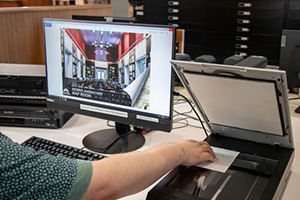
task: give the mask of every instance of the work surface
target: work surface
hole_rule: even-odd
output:
[[[4,126],[0,127],[0,131],[11,138],[15,141],[20,143],[32,136],[36,136],[41,137],[63,143],[80,148],[83,147],[82,140],[88,133],[101,129],[105,129],[109,128],[106,120],[97,119],[75,114],[61,129],[46,129],[30,128],[6,127]],[[199,122],[190,118],[184,120],[185,116],[174,114],[174,129],[169,133],[158,131],[154,131],[146,135],[146,142],[144,146],[137,151],[143,151],[165,143],[173,142],[185,139],[191,139],[202,140],[206,137],[200,126]],[[300,185],[300,157],[298,152],[300,152],[300,114],[294,113],[294,109],[300,104],[299,100],[295,101],[290,101],[291,114],[295,148],[296,149],[294,161],[291,169],[292,173],[288,184],[282,199],[287,200],[298,200],[300,196],[299,183]],[[174,110],[181,113],[186,112],[191,116],[190,109],[191,110],[188,104],[180,101],[175,101]],[[155,185],[153,185],[143,191],[133,195],[121,199],[132,200],[141,200],[146,199],[147,192]],[[185,125],[188,120],[189,126]]]

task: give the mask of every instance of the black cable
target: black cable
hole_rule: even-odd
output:
[[[106,150],[108,149],[120,139],[123,137],[133,133],[137,134],[138,133],[134,131],[130,131],[124,134],[120,135],[116,138],[109,144],[105,147],[99,148],[90,146],[86,146],[82,148],[91,148],[99,150]],[[107,120],[107,126],[112,127],[116,127],[113,125],[109,124],[110,122],[110,120]],[[102,152],[102,153],[106,153],[104,152],[106,151]]]
[[[193,112],[193,109],[188,110],[190,111],[180,112],[175,110],[175,109],[172,111],[176,114],[173,114],[173,122],[174,124],[178,123],[180,124],[184,124],[184,126],[175,127],[172,129],[176,129],[183,128],[189,126],[202,129],[202,127],[196,126],[194,126],[190,125],[188,120],[189,118],[194,120],[198,121],[199,119],[190,115],[187,115],[192,112]],[[188,103],[186,102],[188,101],[182,98],[176,98],[178,99],[174,99],[174,105],[184,104]],[[178,116],[185,116],[180,118],[175,118]],[[180,121],[185,121],[185,123],[183,122]]]
[[[294,97],[296,94],[297,97],[290,98],[288,99],[289,101],[292,100],[296,100],[300,99],[299,92],[299,88],[296,89],[295,87],[294,89],[290,89],[294,92],[289,92],[295,94]]]
[[[173,111],[177,114],[173,115],[173,117],[178,115],[182,115],[192,119],[198,121],[199,119],[190,115],[187,114],[190,113],[194,110],[192,109],[188,111],[182,112],[180,112],[174,109]],[[189,102],[191,103],[193,103],[188,100],[180,98],[181,99],[175,99],[174,101],[174,105],[177,105]],[[194,107],[194,105],[190,106],[193,107]],[[203,120],[201,121],[205,123]]]
[[[291,98],[287,99],[290,101],[292,100],[296,100],[300,99],[300,97],[294,97],[296,98]]]
[[[195,109],[189,100],[183,95],[178,92],[175,92],[174,90],[173,94],[177,96],[180,96],[186,100],[189,104],[197,116],[201,124],[201,126],[202,126],[206,136],[208,137],[208,134],[206,129],[200,117]]]
[[[181,98],[179,99],[174,99],[174,105],[178,105],[181,104],[186,103],[186,100]]]
[[[191,116],[185,113],[190,113],[190,111],[184,112],[181,113],[175,110],[173,111],[177,114],[173,116],[181,115],[187,117],[185,118],[190,118],[194,120],[200,120],[198,118]]]
[[[184,119],[180,119],[179,121],[173,123],[175,123],[184,124],[181,126],[175,127],[172,129],[178,129],[183,128],[189,126],[188,120]],[[185,120],[186,123],[180,122],[180,121],[184,120]]]
[[[115,125],[113,125],[109,124],[110,120],[107,120],[107,126],[110,127],[115,127]]]
[[[176,114],[173,114],[173,122],[174,124],[178,123],[180,124],[184,124],[183,126],[173,127],[173,129],[178,129],[183,128],[189,126],[189,123],[187,119],[190,118],[195,119],[193,120],[198,120],[198,119],[188,115],[188,113],[190,113],[194,110],[190,109],[189,111],[182,112],[176,111],[174,108],[173,112]],[[188,102],[184,99],[180,98],[181,99],[175,99],[174,101],[174,105],[184,104]],[[185,116],[180,118],[175,118],[178,116]],[[183,121],[184,119],[185,123],[181,122],[182,121]],[[198,128],[200,128],[199,126]]]
[[[175,119],[178,120],[173,123],[177,124],[176,123],[180,124],[184,124],[183,126],[179,126],[172,129],[177,129],[186,127],[188,126],[196,128],[203,129],[203,128],[202,126],[198,126],[190,124],[189,123],[187,119],[185,118],[181,118],[183,119]],[[210,131],[206,129],[207,132],[211,133]],[[184,120],[186,122],[181,122]],[[197,120],[198,122],[198,119]]]

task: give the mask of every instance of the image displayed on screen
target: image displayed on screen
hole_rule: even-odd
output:
[[[172,70],[170,62],[173,54],[174,30],[168,27],[136,26],[132,25],[79,22],[50,21],[44,23],[45,29],[45,40],[48,87],[48,93],[52,98],[79,101],[83,104],[99,104],[125,110],[127,109],[152,114],[161,118],[167,118],[171,116],[170,109],[172,95]]]
[[[150,79],[149,75],[151,63],[149,58],[151,50],[151,34],[120,32],[71,29],[67,29],[61,28],[61,54],[62,58],[61,62],[63,67],[63,94],[66,95],[74,96],[129,106],[145,109],[149,109],[150,105],[150,94],[149,87]]]

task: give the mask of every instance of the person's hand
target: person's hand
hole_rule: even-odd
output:
[[[200,162],[209,161],[213,162],[216,156],[213,151],[211,147],[208,143],[204,141],[187,140],[183,140],[181,141],[176,143],[183,153],[183,157],[181,165],[188,166],[199,164]]]

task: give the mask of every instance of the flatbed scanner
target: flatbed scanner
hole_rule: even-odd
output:
[[[193,166],[189,167],[179,166],[170,172],[148,193],[147,200],[206,200],[211,199],[222,200],[257,199],[261,200],[280,199],[282,195],[289,178],[291,165],[294,157],[294,149],[289,107],[286,76],[284,71],[215,64],[171,60],[172,66],[191,97],[197,109],[205,122],[205,126],[211,133],[205,140],[212,146],[240,152],[240,153],[225,173],[218,172]]]

